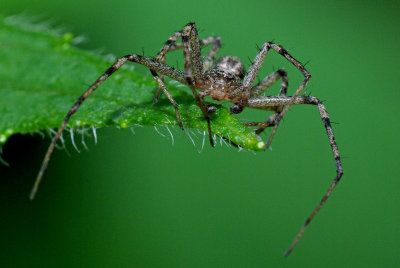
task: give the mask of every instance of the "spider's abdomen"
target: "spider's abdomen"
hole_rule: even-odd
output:
[[[232,56],[226,56],[219,58],[215,63],[215,69],[223,70],[225,72],[233,74],[237,76],[242,80],[245,74],[245,70],[244,66],[239,59],[239,58]]]

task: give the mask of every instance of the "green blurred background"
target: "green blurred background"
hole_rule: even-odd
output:
[[[187,267],[392,267],[400,266],[399,155],[398,121],[399,87],[399,1],[224,1],[174,1],[36,0],[0,0],[0,12],[5,15],[26,12],[51,20],[77,35],[84,35],[88,40],[79,47],[119,56],[134,52],[154,56],[170,35],[191,20],[197,23],[201,37],[217,35],[222,37],[223,45],[219,55],[237,55],[248,67],[257,52],[256,45],[272,40],[283,45],[302,62],[310,61],[307,67],[313,76],[305,93],[314,95],[324,100],[334,125],[334,130],[342,156],[345,174],[331,197],[312,223],[290,257],[284,260],[283,255],[306,218],[322,197],[336,174],[328,139],[315,106],[293,106],[280,127],[269,151],[257,153],[239,152],[234,147],[218,146],[212,149],[207,143],[200,154],[202,136],[193,137],[196,147],[183,131],[174,130],[174,145],[169,137],[162,137],[151,127],[135,128],[135,135],[128,130],[102,129],[98,131],[99,144],[86,140],[91,150],[77,153],[71,144],[66,144],[70,155],[59,149],[54,155],[36,200],[28,201],[28,194],[50,140],[37,136],[14,136],[4,147],[3,158],[10,163],[10,167],[0,166],[0,267],[86,266]],[[280,56],[270,52],[260,74],[261,78],[278,68],[285,67],[289,74],[291,94],[301,80],[301,75]],[[266,118],[265,113],[247,112],[241,117],[250,120]],[[181,52],[169,57],[169,63],[183,65]],[[137,71],[147,74],[147,70],[136,65]],[[275,86],[269,94],[278,92]]]

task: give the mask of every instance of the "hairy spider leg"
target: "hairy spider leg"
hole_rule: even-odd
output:
[[[181,129],[184,130],[183,124],[181,120],[179,112],[178,105],[169,92],[165,86],[164,82],[163,81],[154,70],[151,70],[152,73],[159,86],[159,89],[162,89],[163,91],[174,107],[178,123]]]
[[[286,72],[282,69],[278,71],[273,73],[265,78],[255,86],[252,86],[257,75],[270,48],[268,43],[264,43],[252,63],[246,75],[243,80],[243,85],[233,92],[231,95],[232,98],[239,95],[242,95],[239,105],[242,108],[248,106],[247,103],[248,99],[252,97],[260,94],[266,90],[274,83],[280,78],[282,77],[282,82],[281,86],[280,95],[286,95],[288,84],[288,80]],[[256,134],[261,133],[267,126],[272,126],[278,117],[277,113],[280,113],[284,107],[277,107],[271,108],[270,106],[269,110],[275,110],[275,114],[270,116],[265,123],[257,122],[253,122],[245,123],[245,125],[250,126],[259,126],[260,128],[256,130]]]
[[[221,46],[221,37],[214,37],[212,36],[207,38],[200,40],[200,47],[208,45],[213,44],[203,61],[203,73],[211,68],[213,64],[217,54]],[[174,44],[178,38],[177,36],[182,32],[178,32],[171,36],[157,55],[155,59],[165,64],[166,53],[175,50],[183,48],[183,43]],[[216,111],[216,108],[213,106],[207,106],[207,113],[210,114]],[[154,102],[152,103],[157,103],[161,89],[160,86],[155,95]],[[207,95],[203,90],[197,94],[203,99]],[[163,75],[161,75],[161,79],[163,82]],[[155,76],[152,70],[151,73]]]
[[[207,55],[204,59],[203,68],[203,72],[209,69],[212,65],[218,51],[221,46],[221,41],[220,37],[209,37],[199,41],[201,46],[205,46],[211,44],[213,44]],[[165,64],[166,55],[168,52],[183,48],[183,43],[174,44],[181,36],[183,31],[180,31],[175,33],[168,39],[160,50],[156,57],[156,60],[161,62],[161,63]],[[154,102],[155,103],[157,102],[162,89],[159,87],[155,95]],[[164,75],[161,75],[161,80],[164,81]]]
[[[264,92],[274,84],[281,78],[282,78],[281,86],[280,90],[279,95],[286,96],[288,84],[288,79],[286,71],[283,68],[279,70],[272,73],[266,77],[253,87],[250,90],[250,97],[255,97],[259,95]]]
[[[210,44],[212,43],[213,44],[212,46],[205,57],[203,61],[203,72],[207,71],[208,70],[212,67],[213,64],[215,59],[218,52],[221,47],[221,38],[219,37],[208,37],[208,38],[200,40],[200,44],[201,46]]]
[[[195,97],[197,103],[206,119],[208,128],[209,138],[211,146],[214,146],[214,141],[212,135],[211,125],[209,115],[206,107],[202,98],[200,98],[195,88],[195,83],[201,81],[203,78],[203,66],[198,35],[195,23],[188,23],[184,28],[182,34],[182,39],[184,55],[185,67],[185,77],[190,88],[192,92]]]
[[[204,46],[211,44],[213,44],[212,50],[215,50],[215,55],[213,56],[212,57],[209,51],[209,55],[207,57],[211,56],[213,61],[218,51],[221,46],[221,38],[216,36],[211,36],[200,40],[199,39],[199,43],[201,47]],[[165,53],[165,54],[168,52],[179,49],[183,49],[183,43],[177,43],[179,44],[174,43],[172,44],[171,44],[169,48]]]
[[[299,95],[306,85],[311,77],[311,75],[304,67],[300,62],[293,57],[281,46],[277,44],[271,42],[267,42],[268,49],[271,48],[283,56],[290,62],[303,74],[305,78],[304,79],[295,93],[292,97],[294,101],[294,99],[299,96]],[[281,120],[285,114],[289,109],[291,105],[291,103],[289,103],[279,115],[275,120],[275,125],[265,146],[266,150],[270,145],[278,127]]]
[[[34,183],[34,185],[30,194],[30,199],[34,199],[40,183],[50,160],[51,155],[57,142],[71,117],[79,108],[82,104],[104,81],[124,64],[128,61],[139,63],[151,69],[164,74],[184,84],[189,85],[184,73],[169,66],[142,56],[134,54],[130,54],[120,58],[114,63],[91,85],[78,99],[68,112],[60,126],[47,151],[40,170]],[[164,87],[163,89],[175,109],[179,123],[180,120],[179,113],[177,108],[177,104],[169,93]]]
[[[157,55],[156,60],[164,64],[165,63],[166,53],[174,50],[184,48],[184,54],[185,56],[185,44],[183,36],[184,31],[188,32],[190,33],[185,35],[191,38],[186,38],[190,44],[193,42],[198,49],[193,50],[200,52],[198,53],[196,52],[196,56],[189,58],[197,65],[202,62],[200,51],[200,46],[204,46],[209,44],[213,44],[212,48],[209,51],[204,61],[202,70],[200,75],[197,68],[197,73],[194,77],[201,77],[203,72],[211,67],[219,49],[221,46],[221,41],[220,37],[210,37],[200,40],[198,38],[197,31],[194,23],[190,23],[186,25],[184,30],[177,32],[170,36]],[[195,94],[195,89],[191,88],[192,91],[199,106],[206,118],[208,125],[209,134],[211,146],[213,143],[212,135],[210,122],[207,114],[211,111],[215,111],[211,108],[205,107],[203,100],[197,96],[197,91]],[[160,79],[157,78],[157,74],[154,70],[150,70],[152,74],[159,84],[164,86],[163,81],[165,76],[162,74]],[[153,103],[157,103],[162,87],[162,86],[159,86],[154,99]],[[176,41],[182,36],[182,43],[176,44]],[[192,45],[189,45],[190,49],[188,54],[192,55]],[[188,58],[184,56],[185,59],[185,69],[187,66],[186,62]],[[191,28],[195,28],[192,36],[192,32]],[[183,129],[183,126],[180,127]]]
[[[280,91],[279,92],[279,96],[286,96],[287,92],[288,84],[288,77],[286,71],[283,69],[281,69],[275,72],[274,72],[266,77],[256,85],[250,89],[250,98],[255,97],[264,92],[281,78],[282,78]],[[256,126],[260,127],[254,132],[258,135],[266,128],[274,125],[277,117],[282,111],[284,106],[274,106],[275,113],[268,117],[268,119],[264,122],[249,122],[243,123],[247,126]]]
[[[248,102],[249,107],[257,108],[262,109],[268,109],[268,107],[288,105],[297,104],[308,104],[317,105],[329,139],[335,162],[336,166],[336,176],[325,194],[316,208],[312,212],[306,220],[302,227],[289,248],[285,253],[285,258],[291,253],[293,249],[299,241],[308,225],[319,211],[324,204],[339,181],[343,174],[343,170],[339,152],[331,125],[330,119],[327,111],[325,107],[321,101],[315,97],[309,96],[300,96],[295,98],[286,96],[270,97],[261,96],[259,97],[251,98]]]
[[[243,79],[243,83],[241,87],[239,87],[230,94],[230,99],[235,99],[236,97],[241,95],[241,99],[239,103],[240,108],[246,107],[247,105],[247,101],[250,97],[250,92],[256,77],[262,65],[267,53],[268,53],[269,48],[265,42],[262,47],[260,49],[252,63],[247,73]]]
[[[203,67],[203,71],[207,70],[211,67],[219,49],[220,49],[221,45],[221,39],[222,38],[212,36],[199,40],[199,43],[200,47],[206,46],[210,44],[214,44],[210,50],[207,55],[204,59]],[[181,33],[182,32],[177,32],[169,38],[159,52],[156,57],[156,59],[163,63],[165,63],[166,52],[167,53],[175,50],[182,49],[183,49],[183,43],[181,43],[175,44],[175,43],[179,37],[175,39],[174,36],[179,33]]]
[[[182,33],[182,31],[179,31],[170,36],[170,37],[165,43],[159,52],[156,56],[156,60],[164,64],[165,64],[165,61],[166,53],[171,50],[171,46],[181,37]],[[157,103],[159,98],[160,92],[161,94],[162,87],[158,87],[157,91],[154,98],[153,103]],[[155,78],[156,78],[156,73],[152,70],[150,70],[150,71]],[[164,82],[164,76],[162,73],[161,77],[161,81]]]

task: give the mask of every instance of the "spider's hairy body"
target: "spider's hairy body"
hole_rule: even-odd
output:
[[[238,58],[233,56],[226,56],[218,59],[216,61],[214,68],[205,71],[201,78],[195,81],[194,86],[200,90],[204,90],[199,94],[202,96],[210,95],[214,100],[220,101],[225,100],[233,103],[240,102],[241,96],[237,93],[239,88],[242,86],[243,82],[242,80],[244,76],[245,71],[244,66]]]
[[[56,144],[71,117],[88,97],[110,76],[128,61],[147,66],[159,86],[154,99],[155,104],[162,90],[175,109],[178,125],[184,129],[179,112],[178,105],[164,84],[163,77],[167,76],[181,83],[189,86],[207,122],[210,144],[214,145],[209,115],[217,110],[215,106],[205,106],[204,97],[209,96],[218,102],[224,100],[232,103],[230,109],[232,113],[240,113],[246,107],[264,110],[269,110],[275,112],[263,122],[249,122],[244,125],[259,127],[254,133],[259,134],[270,126],[274,128],[265,146],[265,150],[269,146],[281,120],[292,105],[307,104],[317,106],[329,140],[336,166],[336,176],[320,202],[307,219],[285,255],[288,256],[302,236],[307,226],[322,207],[341,178],[343,173],[339,152],[326,108],[318,98],[310,96],[299,96],[307,84],[311,75],[298,60],[293,57],[281,46],[272,42],[265,42],[261,47],[247,73],[243,65],[237,57],[229,56],[222,57],[216,60],[216,56],[221,46],[221,38],[213,36],[199,40],[195,23],[188,23],[183,29],[171,35],[157,55],[154,60],[137,54],[132,54],[121,57],[112,65],[81,95],[67,113],[49,147],[31,193],[31,199],[33,199]],[[292,96],[287,96],[288,78],[285,70],[281,69],[270,74],[258,83],[253,85],[259,71],[267,54],[271,50],[281,55],[300,71],[305,78]],[[179,49],[183,49],[183,53],[185,65],[183,72],[165,64],[166,53]],[[281,80],[281,88],[278,96],[259,96],[279,80]],[[203,59],[201,53],[201,46],[212,45],[207,55]],[[176,42],[181,39],[181,43]]]
[[[203,91],[199,93],[201,95],[206,94],[210,96],[215,100],[220,101],[224,100],[229,101],[234,103],[240,101],[240,96],[233,96],[232,93],[239,88],[242,84],[242,80],[236,75],[217,68],[214,68],[205,72],[204,77],[198,84],[196,80],[195,84],[196,88]]]
[[[241,79],[243,79],[245,75],[245,69],[243,64],[240,60],[240,59],[234,56],[223,56],[225,57],[218,58],[215,63],[215,67],[213,68],[217,69],[225,71],[225,72],[233,74],[237,76]]]

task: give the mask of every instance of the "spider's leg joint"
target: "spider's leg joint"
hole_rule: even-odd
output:
[[[116,68],[113,66],[112,66],[108,68],[105,72],[106,75],[110,75],[116,71]]]
[[[287,73],[285,69],[282,68],[277,71],[280,76],[287,76]]]
[[[279,52],[280,54],[285,56],[286,55],[288,54],[287,50],[281,47],[280,46]]]
[[[184,42],[184,43],[189,41],[189,36],[187,35],[183,35],[182,38],[182,42]]]
[[[136,54],[132,54],[127,56],[125,57],[127,57],[129,61],[136,62],[140,61],[141,57],[142,58],[144,57]]]
[[[165,43],[166,46],[172,45],[175,41],[171,39],[168,39]]]

